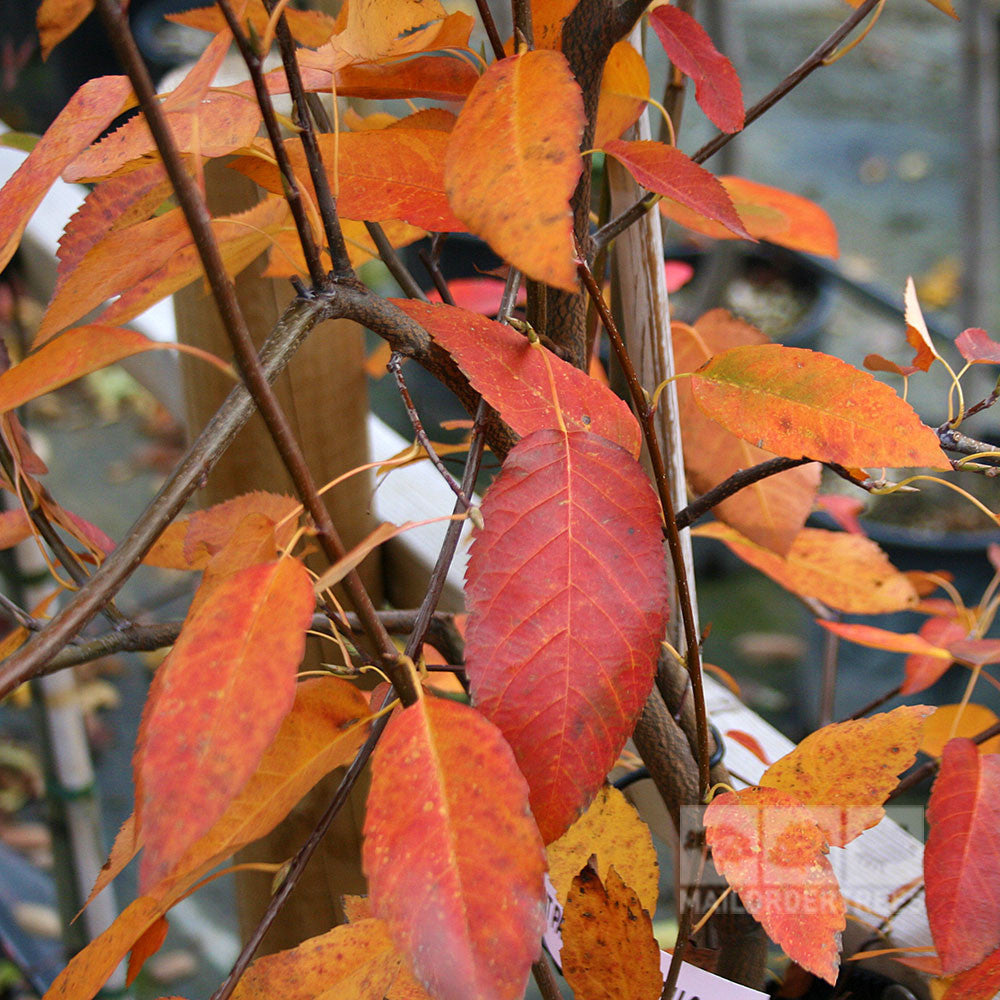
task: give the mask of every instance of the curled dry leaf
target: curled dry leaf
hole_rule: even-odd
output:
[[[664,984],[660,968],[660,950],[653,932],[651,917],[632,889],[624,882],[612,865],[603,884],[595,869],[587,865],[573,880],[563,914],[561,962],[563,974],[578,1000],[656,1000]]]

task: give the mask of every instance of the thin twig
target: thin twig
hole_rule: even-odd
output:
[[[37,619],[21,608],[13,601],[5,595],[0,592],[0,606],[10,614],[20,626],[30,631],[39,631],[42,627],[42,623]]]
[[[463,511],[467,510],[472,504],[458,483],[443,464],[424,428],[405,382],[402,371],[401,356],[394,351],[387,366],[394,376],[403,404],[414,431],[417,440],[424,449],[435,468],[458,499]]]
[[[344,557],[347,551],[323,502],[296,437],[262,369],[233,285],[226,272],[203,197],[192,177],[187,173],[164,113],[121,8],[112,0],[97,0],[117,56],[127,70],[191,233],[242,376],[303,504],[316,527],[318,541],[331,565]],[[377,617],[373,603],[356,570],[350,571],[342,582],[348,598],[364,623],[365,628],[404,704],[412,704],[418,696],[411,676]],[[348,286],[356,280],[350,270],[343,283]]]
[[[429,254],[426,249],[422,248],[417,252],[434,285],[443,302],[449,305],[455,306],[455,301],[453,296],[441,269],[439,258],[436,252],[437,248],[436,237],[432,244],[433,251]]]
[[[534,39],[531,0],[512,0],[512,18],[515,36],[515,50],[518,38],[523,39],[529,49],[533,49],[535,44]]]
[[[309,114],[307,97],[299,69],[294,41],[282,11],[276,27],[276,36],[290,93],[294,104],[299,135],[315,192],[318,210],[322,221],[335,277],[342,280],[352,278],[354,274],[339,221],[336,203],[323,162],[322,156]],[[266,0],[265,5],[269,12],[275,8],[275,0]]]
[[[407,297],[426,302],[428,298],[414,278],[387,237],[381,225],[375,222],[365,221],[365,226],[374,243],[382,260]]]
[[[501,59],[505,57],[504,46],[487,0],[476,0],[478,10],[496,59]]]
[[[744,130],[823,64],[824,60],[854,28],[858,26],[878,4],[879,0],[864,0],[831,35],[764,97],[745,112]],[[646,213],[659,199],[658,195],[647,193],[617,217],[609,222],[595,233],[593,239],[596,248],[605,246]],[[720,133],[690,157],[696,163],[703,163],[741,133]]]
[[[600,316],[628,384],[653,469],[653,477],[663,510],[666,537],[675,573],[678,600],[684,627],[688,673],[691,681],[697,728],[697,756],[700,795],[706,795],[710,782],[710,756],[708,727],[701,668],[700,641],[695,624],[679,532],[675,518],[670,483],[657,438],[653,421],[654,412],[643,390],[622,339],[596,281],[585,261],[578,260],[577,270]]]
[[[312,226],[307,216],[298,183],[291,165],[264,76],[261,58],[243,31],[233,11],[226,0],[219,0],[219,7],[228,25],[248,71],[282,180],[282,188],[294,221],[312,284],[318,288],[326,282],[326,274],[321,262],[320,253],[313,236]]]
[[[543,1000],[562,1000],[562,996],[547,956],[543,953],[531,966],[532,975]]]

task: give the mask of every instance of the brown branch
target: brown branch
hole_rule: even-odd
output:
[[[337,209],[309,113],[307,97],[298,66],[295,45],[283,12],[279,18],[276,29],[276,36],[290,93],[294,103],[297,124],[316,197],[318,210],[323,224],[335,277],[342,280],[352,278],[354,274],[339,221]],[[272,12],[276,0],[266,0],[265,7]]]
[[[291,167],[287,151],[264,76],[261,58],[243,31],[227,0],[218,0],[218,5],[228,25],[248,71],[282,180],[282,188],[294,221],[312,284],[320,288],[326,281],[326,276],[295,175]]]
[[[478,10],[496,59],[501,59],[505,57],[504,46],[487,0],[476,0]]]
[[[578,272],[600,316],[627,382],[653,469],[653,477],[663,510],[666,536],[675,574],[678,600],[684,627],[688,671],[694,697],[697,727],[697,752],[700,798],[707,793],[710,782],[710,759],[708,725],[701,671],[700,640],[695,624],[679,532],[675,518],[669,479],[656,435],[653,419],[654,412],[643,390],[622,339],[603,297],[601,290],[585,262],[581,260],[578,264]]]
[[[331,565],[344,557],[347,551],[321,498],[298,441],[264,373],[213,232],[207,207],[193,178],[186,171],[169,126],[121,8],[112,0],[97,0],[115,52],[127,70],[191,233],[242,376],[303,504],[316,527],[318,541]],[[389,636],[379,621],[373,604],[356,570],[352,570],[342,580],[348,599],[361,618],[388,676],[394,683],[404,704],[414,703],[419,697],[411,676]],[[351,270],[342,283],[346,285],[356,283]]]
[[[406,296],[421,301],[428,301],[426,295],[404,264],[379,223],[369,221],[365,221],[365,226],[375,245],[383,262]]]
[[[861,23],[877,5],[880,0],[865,0],[804,60],[764,97],[745,112],[744,130],[821,66],[847,35]],[[648,192],[617,217],[606,224],[593,237],[594,245],[598,248],[605,246],[641,217],[659,200],[659,196]],[[702,163],[721,149],[740,133],[720,133],[690,157],[696,163]]]

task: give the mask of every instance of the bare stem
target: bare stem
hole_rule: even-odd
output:
[[[654,480],[663,510],[666,537],[674,569],[678,600],[684,627],[688,673],[691,681],[697,725],[697,759],[699,775],[699,792],[702,797],[707,793],[710,782],[710,757],[708,725],[701,669],[700,638],[696,629],[679,531],[675,518],[669,478],[656,435],[653,419],[654,414],[600,288],[585,261],[579,260],[578,272],[600,316],[627,382],[653,469]]]
[[[476,0],[478,10],[496,59],[501,59],[505,57],[503,42],[501,38],[487,0]]]

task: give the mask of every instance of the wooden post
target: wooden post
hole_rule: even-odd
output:
[[[362,368],[363,350],[362,329],[349,321],[329,321],[316,329],[276,385],[279,400],[295,429],[318,484],[367,462],[367,388]],[[345,894],[365,891],[360,865],[360,833],[366,785],[361,782],[265,940],[263,951],[283,950],[326,930],[344,918],[339,899]],[[256,416],[246,427],[212,473],[198,500],[204,507],[257,488],[292,493],[290,481],[261,420]],[[339,772],[320,785],[271,835],[244,850],[242,859],[284,862],[299,848],[322,812],[339,777]],[[263,257],[236,278],[238,297],[255,341],[262,342],[292,295],[288,281],[261,278]],[[214,305],[202,283],[193,284],[176,296],[178,338],[228,358],[233,356]],[[349,547],[364,537],[374,525],[370,510],[371,480],[363,474],[351,478],[324,495],[333,520]],[[196,431],[206,423],[232,385],[218,372],[200,363],[182,365],[189,428]],[[212,215],[241,211],[258,200],[257,188],[246,178],[215,162],[209,164],[206,178]],[[240,922],[244,935],[255,926],[271,895],[271,877],[258,873],[242,873],[237,876]],[[381,593],[378,561],[368,560],[360,570],[376,601]],[[307,648],[306,669],[332,657],[332,646]]]

